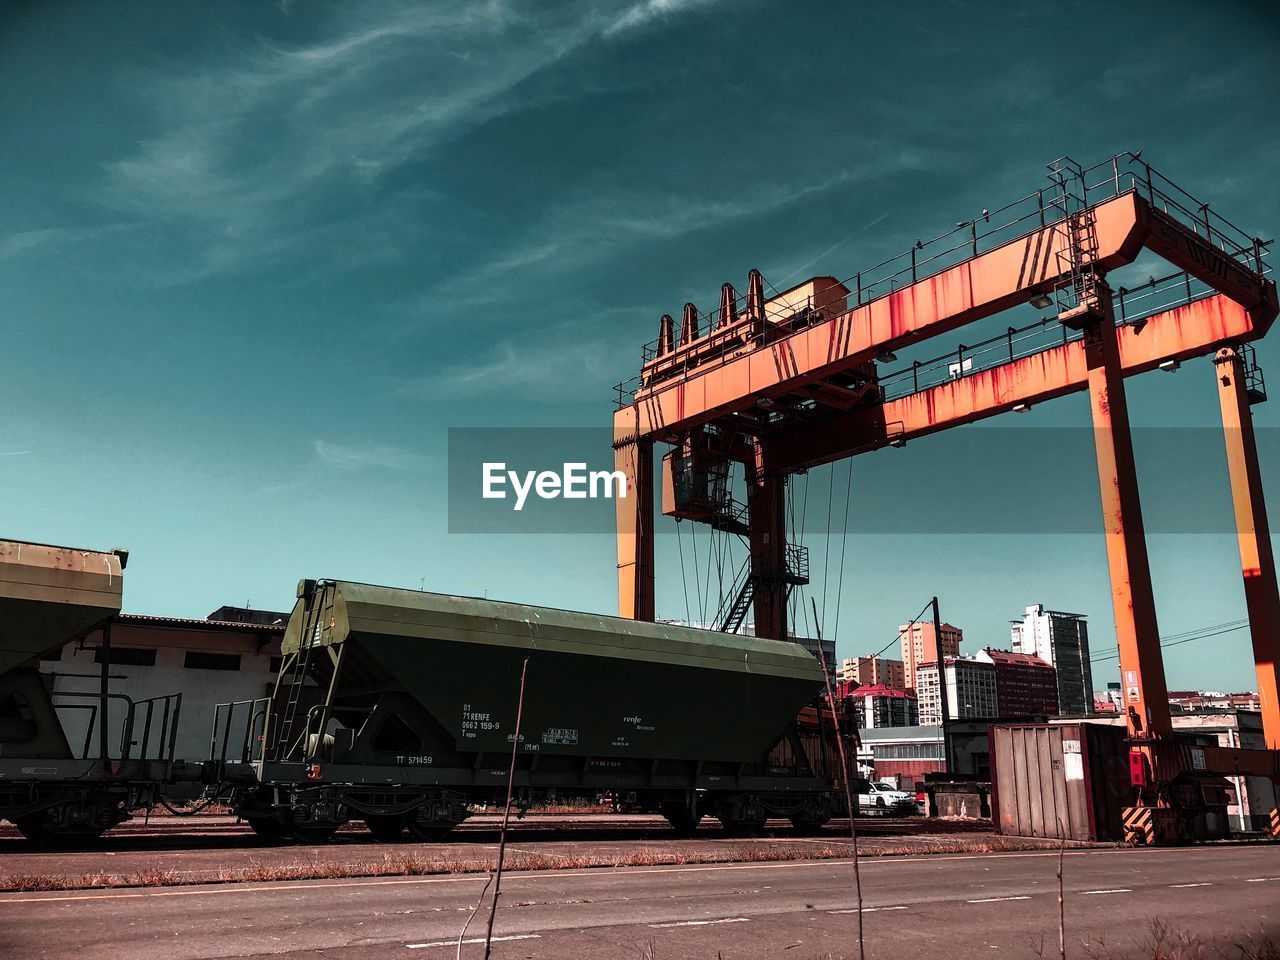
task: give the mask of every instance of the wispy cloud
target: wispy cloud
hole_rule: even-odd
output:
[[[659,19],[711,5],[716,0],[642,0],[627,8],[611,23],[604,30],[605,35],[610,36],[638,28]]]
[[[421,469],[430,463],[429,458],[419,453],[396,446],[351,444],[318,439],[313,444],[316,457],[325,465],[341,469],[354,470],[366,469],[413,470]]]
[[[446,320],[456,309],[489,305],[521,297],[520,278],[541,273],[553,262],[557,272],[578,269],[615,258],[637,247],[676,239],[697,232],[715,230],[777,212],[874,176],[869,169],[841,171],[815,183],[752,184],[720,196],[589,189],[556,205],[494,257],[436,286],[421,299],[421,317],[429,322]]]
[[[263,41],[229,50],[221,62],[181,73],[150,74],[134,78],[154,106],[158,133],[137,143],[133,153],[106,163],[104,199],[111,206],[171,228],[166,245],[179,235],[188,267],[166,279],[182,281],[247,266],[265,266],[302,245],[329,250],[345,264],[397,258],[411,240],[430,232],[431,193],[389,202],[389,177],[407,164],[424,160],[485,121],[523,108],[519,86],[626,20],[634,25],[696,5],[688,0],[649,0],[618,13],[616,7],[541,7],[536,12],[501,1],[431,5],[416,2],[391,5],[338,7],[322,39],[308,46],[287,47]]]
[[[603,391],[617,379],[617,358],[621,353],[635,351],[636,345],[629,329],[609,324],[611,311],[605,310],[593,317],[599,323],[586,335],[579,329],[547,329],[538,323],[496,343],[493,349],[478,357],[468,358],[426,376],[400,380],[394,387],[395,394],[404,399],[423,400],[505,394],[537,401],[583,400],[593,389]]]
[[[84,228],[64,227],[42,228],[15,232],[0,237],[0,262],[28,252],[48,247],[64,247],[128,229],[137,224],[119,223]]]
[[[23,456],[29,455],[31,451],[23,450],[19,450],[17,451],[0,451],[0,457]]]

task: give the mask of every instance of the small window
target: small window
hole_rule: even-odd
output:
[[[185,653],[184,667],[192,669],[201,669],[231,671],[239,671],[241,659],[240,654],[231,654],[213,653],[198,651],[189,651]]]
[[[109,653],[110,663],[116,666],[154,666],[156,662],[156,648],[136,648],[111,646]],[[104,647],[96,647],[95,652],[95,663],[102,663],[104,659]]]

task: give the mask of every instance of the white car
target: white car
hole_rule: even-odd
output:
[[[909,793],[898,789],[889,783],[863,780],[857,784],[858,794],[858,806],[862,812],[874,811],[884,813],[916,812],[916,798],[914,793]]]

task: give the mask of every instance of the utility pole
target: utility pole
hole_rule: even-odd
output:
[[[950,737],[948,732],[949,708],[945,667],[945,658],[942,647],[941,624],[938,599],[935,595],[932,599],[932,610],[935,639],[936,664],[939,686],[942,740],[944,769],[947,774],[953,773],[953,768]]]

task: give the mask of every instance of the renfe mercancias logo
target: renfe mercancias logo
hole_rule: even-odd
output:
[[[508,486],[514,497],[513,511],[522,510],[531,492],[542,500],[567,499],[605,499],[626,497],[626,475],[620,471],[588,471],[586,463],[563,463],[559,472],[549,470],[520,472],[507,469],[506,462],[485,462],[482,466],[482,495],[484,499],[509,499]]]

